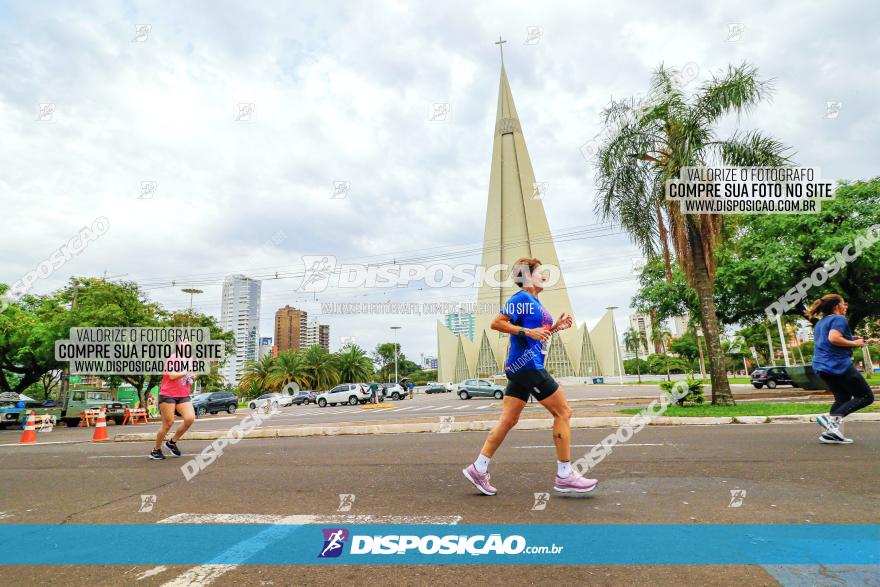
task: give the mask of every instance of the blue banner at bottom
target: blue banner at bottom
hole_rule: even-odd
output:
[[[42,525],[4,524],[0,526],[0,565],[118,564],[137,565],[268,564],[528,564],[609,565],[647,564],[660,565],[729,564],[880,565],[880,525],[362,525],[178,524]]]

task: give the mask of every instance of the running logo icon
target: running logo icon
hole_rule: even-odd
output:
[[[352,507],[355,500],[355,494],[339,494],[340,504],[337,511],[351,511]]]
[[[317,558],[334,558],[338,557],[342,554],[344,545],[349,536],[349,530],[340,528],[326,528],[322,530],[324,537],[323,547]]]
[[[545,510],[548,504],[550,497],[549,493],[534,493],[534,504],[531,511],[538,511]]]
[[[728,507],[741,507],[747,494],[746,490],[737,489],[730,490],[731,495],[731,499]]]
[[[330,277],[336,266],[336,256],[315,256],[305,255],[302,257],[305,270],[303,280],[298,290],[304,292],[320,292],[325,290],[329,284]]]

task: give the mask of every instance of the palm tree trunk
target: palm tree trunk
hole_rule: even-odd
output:
[[[663,253],[665,270],[667,281],[671,286],[673,282],[669,247],[668,244],[668,234],[661,211],[659,200],[655,199],[655,210],[657,218],[660,239],[662,244],[661,248]]]
[[[638,382],[641,383],[640,372],[640,364],[638,352],[638,345],[637,343],[635,354],[637,370],[637,374]]]
[[[712,404],[723,405],[735,405],[725,370],[725,358],[720,338],[720,331],[713,298],[714,293],[704,252],[703,240],[698,228],[688,223],[688,232],[693,264],[693,282],[698,295],[701,311],[701,321],[705,335],[709,360],[709,368],[712,387]]]

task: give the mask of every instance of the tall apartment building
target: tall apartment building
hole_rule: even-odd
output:
[[[689,318],[688,313],[680,316],[675,316],[671,318],[671,322],[673,327],[673,335],[676,337],[681,337],[687,330]]]
[[[308,318],[307,312],[286,305],[285,307],[277,310],[275,316],[275,323],[274,340],[278,353],[290,350],[296,351],[303,348],[302,342],[307,328]]]
[[[306,326],[301,342],[302,348],[308,348],[314,345],[318,345],[328,352],[330,351],[329,344],[330,338],[329,325],[321,324],[314,322],[309,322]]]
[[[642,357],[646,357],[650,354],[656,352],[651,333],[651,316],[642,314],[634,314],[630,316],[630,326],[642,335],[646,344],[640,344],[639,353]]]
[[[257,359],[261,285],[260,281],[239,274],[227,276],[223,283],[220,326],[225,330],[234,332],[235,342],[235,355],[229,355],[221,372],[228,383],[237,386],[241,378],[246,363]]]
[[[455,335],[461,334],[466,336],[473,342],[475,329],[473,313],[465,312],[460,310],[457,312],[445,315],[445,322],[448,329]]]

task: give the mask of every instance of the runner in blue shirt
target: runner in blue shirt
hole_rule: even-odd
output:
[[[863,347],[866,341],[852,335],[846,316],[848,305],[841,295],[829,294],[815,301],[806,312],[807,317],[814,323],[814,343],[813,370],[826,384],[833,394],[835,399],[828,415],[817,416],[816,420],[824,429],[820,436],[820,442],[832,444],[853,443],[843,433],[843,418],[853,412],[873,403],[874,397],[869,385],[852,363],[852,348]],[[876,342],[875,338],[867,342]]]
[[[489,482],[488,465],[509,431],[515,426],[531,394],[553,415],[553,437],[557,455],[557,471],[554,483],[554,490],[564,493],[588,493],[597,487],[597,480],[583,478],[572,469],[570,458],[570,420],[572,412],[564,393],[552,376],[544,368],[544,360],[552,333],[572,327],[572,316],[563,314],[556,323],[538,299],[546,280],[540,261],[534,258],[521,258],[512,266],[511,279],[522,289],[509,298],[491,325],[494,330],[510,335],[510,348],[505,367],[508,383],[504,394],[502,412],[499,421],[489,434],[476,461],[463,470],[464,476],[484,495],[495,495],[497,491]]]

